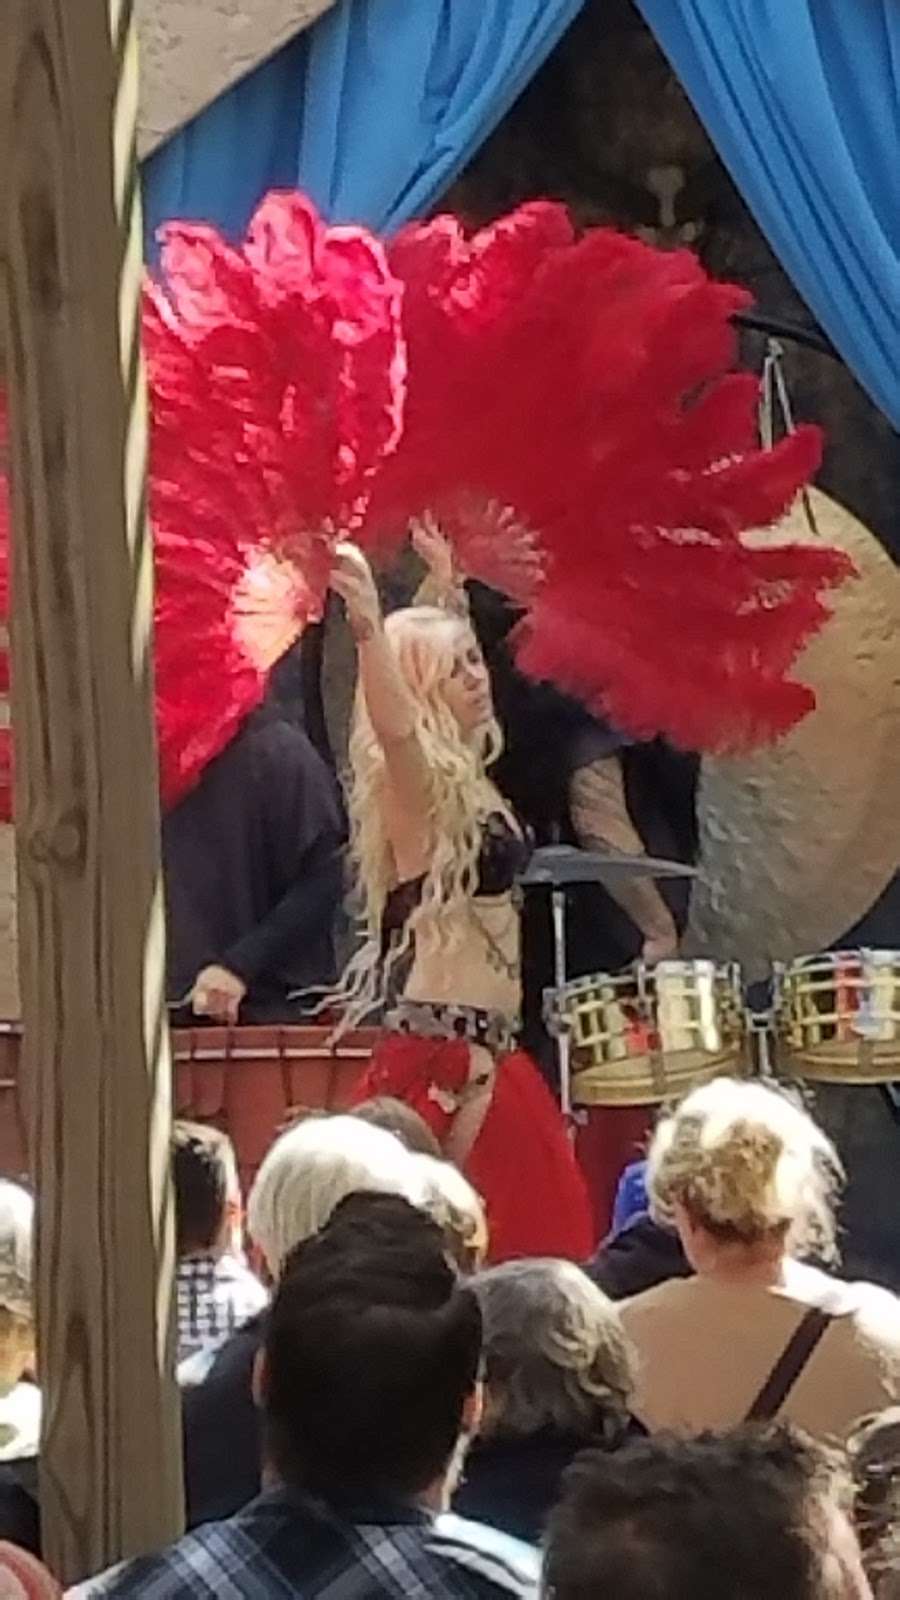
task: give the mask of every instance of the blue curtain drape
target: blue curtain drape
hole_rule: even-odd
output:
[[[845,360],[896,427],[900,425],[900,3],[896,0],[638,0],[638,5],[670,61],[746,201],[788,273]]]
[[[428,210],[497,124],[582,7],[582,0],[338,0],[338,4],[179,132],[144,164],[144,200],[148,250],[159,222],[174,216],[208,220],[233,236],[241,233],[257,201],[270,187],[300,185],[332,221],[355,220],[385,232]]]

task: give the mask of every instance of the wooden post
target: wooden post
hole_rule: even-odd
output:
[[[134,142],[137,78],[130,0],[4,0],[0,91],[0,166],[6,374],[10,392],[14,538],[12,655],[19,869],[20,970],[26,1070],[35,1106],[33,1141],[39,1199],[38,1260],[39,1359],[46,1406],[41,1488],[46,1556],[67,1583],[177,1535],[182,1515],[178,1413],[171,1358],[172,1233],[168,1161],[170,1070],[164,1000],[157,787],[152,719],[151,562],[145,527],[146,419],[139,341],[140,226]]]

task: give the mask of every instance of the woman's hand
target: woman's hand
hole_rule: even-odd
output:
[[[430,575],[440,587],[449,591],[455,587],[456,582],[452,549],[446,537],[432,518],[426,517],[412,525],[411,542],[414,550],[426,566]]]
[[[370,640],[380,629],[382,624],[381,606],[375,581],[368,561],[358,547],[349,542],[341,542],[335,548],[335,558],[330,581],[332,589],[344,600],[349,624],[355,639],[360,643]]]

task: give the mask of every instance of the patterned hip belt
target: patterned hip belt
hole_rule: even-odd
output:
[[[427,1038],[467,1041],[471,1044],[481,1046],[498,1055],[509,1053],[516,1048],[520,1022],[505,1013],[450,1003],[401,999],[385,1019],[385,1026],[392,1031]]]

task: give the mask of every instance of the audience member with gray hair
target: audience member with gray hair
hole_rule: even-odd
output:
[[[468,1456],[464,1481],[454,1501],[454,1510],[529,1540],[539,1540],[547,1514],[557,1500],[562,1473],[579,1451],[589,1446],[614,1449],[636,1430],[629,1409],[634,1380],[634,1359],[615,1307],[575,1264],[546,1257],[505,1263],[477,1275],[472,1281],[481,1306],[484,1328],[484,1412],[480,1435]]]
[[[849,1439],[849,1454],[856,1486],[855,1519],[863,1552],[864,1562],[877,1600],[900,1600],[900,1406],[894,1406],[879,1414],[863,1419]]]

